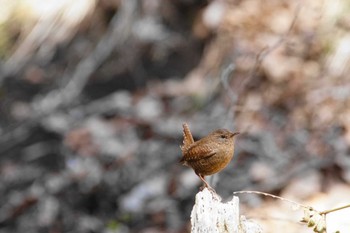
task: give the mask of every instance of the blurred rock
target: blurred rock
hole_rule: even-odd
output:
[[[104,225],[102,221],[99,219],[93,216],[89,216],[85,215],[86,216],[80,216],[80,218],[78,218],[78,224],[79,224],[78,228],[80,232],[100,232]]]
[[[11,111],[12,116],[16,119],[19,120],[24,120],[29,118],[32,114],[31,110],[32,110],[28,104],[27,103],[18,101],[13,104]]]
[[[140,211],[144,208],[146,203],[149,199],[157,197],[165,194],[165,188],[167,175],[166,177],[164,174],[156,177],[150,179],[150,178],[142,183],[136,186],[131,192],[126,195],[120,200],[120,204],[124,210],[124,211],[136,213]]]
[[[47,196],[45,197],[41,197],[41,198],[38,205],[38,222],[40,226],[42,226],[46,227],[51,225],[56,219],[58,215],[59,211],[59,201],[55,198],[51,196]]]
[[[92,137],[92,132],[87,128],[78,128],[71,131],[66,134],[64,142],[71,150],[76,152],[81,155],[88,156],[92,156],[97,154],[98,153],[98,149]]]
[[[216,0],[217,1],[212,1],[206,8],[204,11],[203,16],[203,22],[207,27],[211,29],[215,29],[219,27],[221,23],[224,16],[224,13],[226,8],[225,3],[224,1]]]
[[[145,96],[138,101],[135,106],[136,116],[143,120],[151,121],[151,122],[161,115],[163,111],[163,107],[161,102],[157,97],[149,96]]]
[[[82,192],[87,192],[89,191],[100,183],[102,179],[103,171],[101,166],[95,158],[89,157],[77,157],[75,158],[69,159],[67,162],[67,166],[71,175],[79,182],[79,188],[80,188]]]
[[[273,171],[273,167],[270,165],[263,162],[254,162],[249,170],[249,174],[251,178],[252,181],[255,182],[259,183],[261,182],[265,182],[270,179],[272,179],[276,176],[276,172]]]
[[[68,173],[64,173],[60,174],[52,174],[47,176],[46,178],[45,187],[46,187],[48,192],[52,194],[54,194],[62,192],[71,182],[71,178],[70,178]]]
[[[116,109],[117,109],[121,112],[127,112],[132,106],[132,99],[130,93],[131,92],[123,91],[119,91],[114,94],[113,95],[113,101],[112,101]]]

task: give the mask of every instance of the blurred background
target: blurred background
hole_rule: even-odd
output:
[[[201,182],[191,169],[180,165],[182,136],[182,123],[187,121],[196,140],[219,127],[242,132],[236,142],[235,157],[225,170],[209,179],[224,201],[231,200],[233,191],[246,190],[258,190],[282,196],[320,210],[329,209],[350,203],[350,32],[350,3],[346,0],[267,1],[257,0],[60,0],[0,0],[0,232],[107,232],[128,233],[171,232],[190,232],[190,213]],[[299,222],[304,212],[267,197],[246,194],[240,196],[242,214],[259,222],[267,232],[312,232]],[[329,232],[349,232],[348,209],[327,215]]]

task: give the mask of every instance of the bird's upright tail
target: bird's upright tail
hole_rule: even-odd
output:
[[[183,156],[185,152],[188,148],[188,147],[194,143],[194,140],[188,125],[187,123],[183,123],[183,145],[180,146],[180,147],[182,151]],[[182,159],[179,161],[182,163],[184,162],[182,157]]]

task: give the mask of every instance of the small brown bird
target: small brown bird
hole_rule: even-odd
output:
[[[195,142],[188,126],[185,122],[183,125],[183,138],[184,136],[183,145],[179,147],[181,148],[183,156],[180,161],[184,165],[191,167],[199,177],[204,183],[206,187],[212,189],[210,185],[206,182],[205,177],[206,176],[214,174],[220,171],[226,167],[231,160],[233,156],[234,152],[234,148],[235,136],[239,134],[238,132],[233,133],[225,129],[219,129],[212,132],[205,137]]]

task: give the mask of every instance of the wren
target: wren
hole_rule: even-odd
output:
[[[192,168],[196,174],[204,183],[205,187],[214,190],[210,186],[205,179],[205,176],[211,175],[216,173],[220,171],[226,167],[232,159],[234,152],[234,148],[235,136],[239,134],[239,132],[235,132],[233,133],[228,130],[224,129],[219,129],[212,132],[205,137],[195,142],[188,126],[185,122],[183,125],[183,145],[180,147],[182,151],[183,156],[180,161],[182,164]]]

